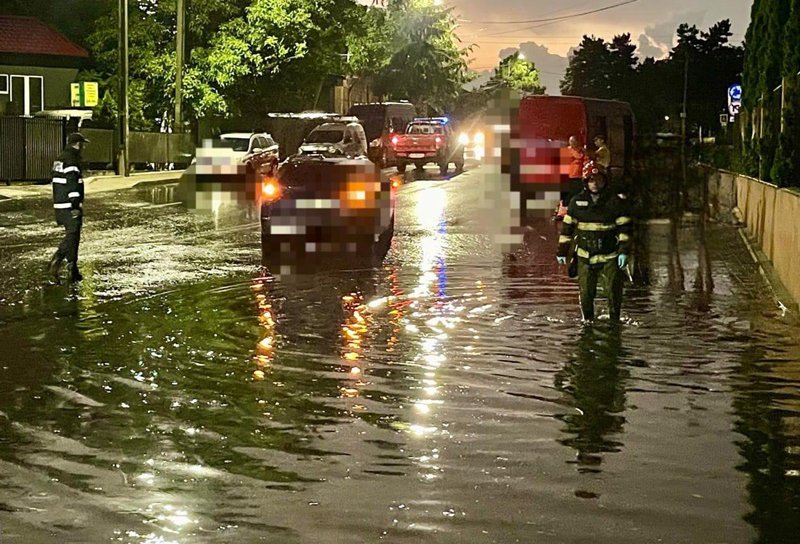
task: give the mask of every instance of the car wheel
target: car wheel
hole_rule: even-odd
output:
[[[440,173],[443,177],[447,174],[449,163],[447,162],[440,162],[439,165]]]
[[[398,173],[402,174],[405,173],[406,169],[406,164],[403,162],[398,162],[397,165],[397,169]]]
[[[424,169],[425,163],[418,163],[420,162],[416,163],[415,162],[415,166],[416,170],[423,171]]]
[[[457,173],[462,173],[464,170],[464,160],[462,156],[455,164]]]

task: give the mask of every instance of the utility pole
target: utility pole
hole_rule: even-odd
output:
[[[683,96],[683,103],[681,115],[681,131],[682,135],[681,150],[682,178],[681,191],[681,199],[680,208],[682,212],[686,208],[688,197],[686,190],[687,182],[687,158],[686,154],[687,142],[686,138],[687,134],[687,129],[686,125],[687,121],[688,78],[689,60],[689,54],[688,49],[684,51],[685,57]]]
[[[119,95],[118,114],[120,137],[119,160],[119,173],[124,176],[129,176],[129,116],[128,83],[129,72],[128,63],[128,0],[119,0],[119,48]]]
[[[175,90],[175,115],[173,132],[182,132],[182,74],[184,61],[185,43],[185,0],[177,0],[176,48],[176,67]]]

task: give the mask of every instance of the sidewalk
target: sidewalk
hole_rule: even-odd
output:
[[[183,173],[183,170],[135,173],[127,177],[116,175],[103,175],[84,178],[84,190],[87,195],[95,193],[130,189],[143,184],[177,182]],[[52,192],[51,184],[36,185],[28,184],[17,185],[13,184],[9,186],[0,185],[0,203],[4,200],[51,196]]]

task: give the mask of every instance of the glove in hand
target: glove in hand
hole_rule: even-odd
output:
[[[561,256],[557,256],[557,263],[560,265],[566,265],[566,257]]]
[[[73,219],[77,219],[80,218],[82,213],[80,209],[72,209],[70,212],[71,216]]]
[[[619,268],[625,268],[628,262],[628,256],[625,254],[619,254],[618,257],[618,264]]]

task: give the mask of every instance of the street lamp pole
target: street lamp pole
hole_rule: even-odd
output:
[[[120,138],[119,161],[119,173],[124,176],[129,176],[129,116],[128,83],[129,72],[128,59],[128,0],[119,0],[119,12],[118,16],[119,22],[119,94],[118,115]]]
[[[175,89],[175,115],[173,132],[182,132],[182,74],[184,61],[185,39],[185,4],[184,0],[177,0],[176,46],[176,66]]]

